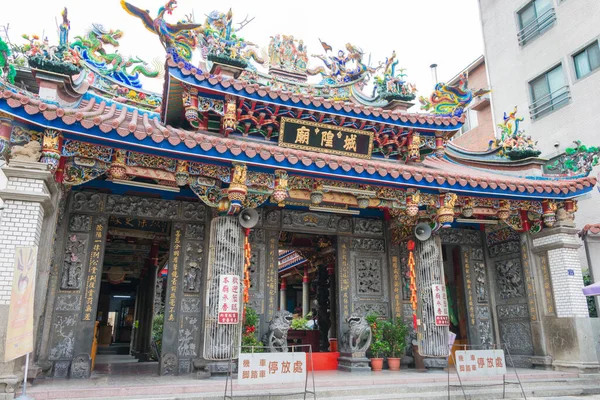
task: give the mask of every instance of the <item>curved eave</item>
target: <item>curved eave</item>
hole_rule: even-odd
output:
[[[24,107],[11,107],[3,97],[0,101],[0,111],[45,128],[52,128],[62,131],[65,138],[179,159],[218,163],[243,162],[259,168],[274,169],[285,169],[291,173],[304,174],[321,177],[401,188],[413,187],[428,190],[445,190],[468,196],[504,197],[515,199],[568,199],[580,196],[592,190],[596,182],[594,178],[589,177],[570,181],[553,181],[549,182],[529,181],[532,186],[543,186],[543,190],[532,192],[524,189],[523,182],[503,176],[501,184],[493,189],[489,185],[489,178],[475,175],[477,171],[471,170],[472,175],[425,167],[410,166],[388,161],[370,160],[361,160],[345,157],[331,156],[318,153],[287,149],[262,142],[226,138],[200,133],[191,133],[167,127],[161,132],[142,136],[137,133],[114,129],[103,132],[98,126],[84,127],[77,121],[67,124],[60,118],[49,120],[44,117],[43,113],[28,113]]]
[[[408,129],[417,129],[421,131],[434,131],[454,132],[461,128],[463,119],[437,117],[429,115],[394,112],[379,109],[367,110],[363,112],[356,112],[352,106],[347,106],[342,102],[338,102],[322,99],[317,101],[311,98],[306,99],[301,96],[296,96],[279,91],[268,91],[263,87],[256,87],[252,84],[246,84],[239,81],[225,79],[220,76],[216,77],[208,77],[204,75],[196,75],[186,70],[190,74],[185,74],[177,67],[169,67],[169,77],[184,83],[197,87],[211,90],[223,94],[233,95],[241,98],[269,103],[309,111],[325,113],[336,116],[350,118],[355,118],[381,124],[386,124]],[[419,119],[427,121],[422,124]],[[385,119],[384,115],[391,115]],[[314,103],[321,103],[319,106]],[[437,119],[440,123],[436,124]]]
[[[504,167],[522,167],[530,165],[542,166],[546,164],[547,160],[539,157],[530,157],[518,160],[513,160],[496,155],[500,152],[501,148],[497,148],[484,151],[470,151],[454,144],[450,142],[447,143],[445,151],[447,156],[453,159],[481,165],[489,164],[490,165],[501,165]]]

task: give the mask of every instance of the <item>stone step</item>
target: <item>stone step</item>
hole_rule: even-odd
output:
[[[432,383],[396,385],[375,385],[328,387],[317,387],[317,399],[341,400],[418,399],[436,400],[447,399],[447,386],[441,382]],[[163,391],[163,394],[145,394],[141,389],[139,394],[135,394],[135,387],[130,387],[129,395],[121,396],[97,390],[88,390],[85,394],[80,390],[57,393],[31,394],[35,400],[57,399],[84,400],[140,400],[144,399],[153,400],[212,400],[223,399],[224,389],[217,391],[214,386],[207,391],[203,391],[200,385],[197,392],[168,395],[169,385],[165,385],[155,391]],[[577,378],[568,379],[527,381],[523,383],[523,388],[528,398],[533,397],[582,396],[594,394],[600,394],[600,383],[597,379]],[[495,386],[473,386],[465,387],[465,392],[467,399],[476,400],[500,399],[503,395],[502,386],[498,386],[498,381],[488,381]],[[234,390],[235,399],[244,399],[268,398],[267,393],[271,393],[273,399],[282,398],[281,394],[290,393],[290,390],[270,390],[261,392],[254,390]],[[506,398],[522,398],[520,386],[513,384],[506,384]],[[453,386],[451,390],[451,399],[459,400],[464,398],[460,387]],[[303,399],[303,395],[285,396],[285,399]],[[312,395],[307,395],[307,399],[313,399]]]

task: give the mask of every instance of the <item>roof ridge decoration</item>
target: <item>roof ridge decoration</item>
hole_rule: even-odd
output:
[[[600,147],[596,146],[589,146],[583,145],[579,139],[574,141],[575,146],[566,148],[565,152],[551,164],[545,167],[550,171],[556,171],[560,174],[581,174],[584,176],[588,176],[594,167],[600,164]]]
[[[475,92],[468,88],[468,73],[462,73],[459,77],[457,84],[454,86],[441,82],[436,84],[434,91],[428,99],[422,96],[418,97],[422,105],[420,109],[430,112],[435,115],[440,116],[446,116],[459,118],[463,115],[464,111],[474,97],[480,97],[491,91],[484,89],[480,89]]]
[[[504,112],[503,122],[497,125],[500,135],[499,139],[495,141],[490,141],[490,147],[495,144],[500,150],[497,155],[506,157],[512,160],[519,160],[532,157],[538,157],[542,152],[536,149],[537,141],[533,141],[530,135],[525,135],[524,130],[519,130],[519,124],[524,121],[524,117],[517,117],[517,107],[516,105],[511,113]]]

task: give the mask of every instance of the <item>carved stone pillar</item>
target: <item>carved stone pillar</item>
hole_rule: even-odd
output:
[[[596,352],[595,333],[588,313],[587,302],[582,292],[583,282],[580,260],[577,250],[581,245],[576,235],[577,231],[573,222],[569,220],[557,221],[553,228],[547,228],[539,233],[532,236],[533,242],[533,252],[539,256],[538,263],[538,269],[547,269],[551,280],[551,291],[540,293],[544,297],[544,303],[554,302],[555,316],[545,310],[542,317],[544,332],[548,354],[553,358],[552,365],[554,369],[567,370],[575,370],[588,372],[597,371],[600,366]]]

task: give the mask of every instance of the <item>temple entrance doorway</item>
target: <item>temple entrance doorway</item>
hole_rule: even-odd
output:
[[[466,303],[466,295],[461,257],[460,246],[454,245],[442,245],[443,257],[444,271],[448,304],[448,308],[450,324],[450,331],[456,335],[455,343],[452,349],[453,355],[456,350],[461,350],[461,345],[465,345],[469,344],[468,333],[468,317]],[[452,359],[448,361],[452,364]]]
[[[98,374],[107,374],[142,373],[157,374],[164,315],[166,277],[168,268],[170,229],[168,222],[110,216],[103,261],[100,291],[96,318],[97,324],[95,341],[97,350],[95,360],[94,372]]]
[[[280,293],[279,308],[289,311],[293,315],[292,326],[288,333],[288,344],[311,344],[313,352],[337,352],[335,284],[336,246],[337,240],[336,236],[282,231],[279,238],[279,258],[278,269]]]

